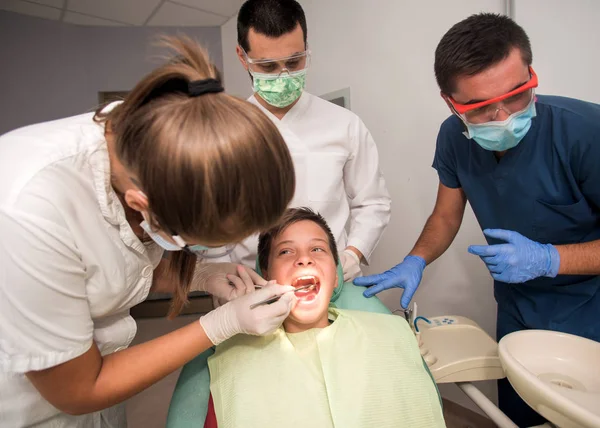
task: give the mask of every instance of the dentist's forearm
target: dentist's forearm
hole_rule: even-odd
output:
[[[442,255],[449,247],[453,241],[460,227],[462,218],[458,221],[435,213],[430,216],[425,225],[421,234],[414,247],[409,254],[421,257],[429,264]]]
[[[196,321],[187,326],[145,343],[102,357],[95,343],[86,353],[75,359],[54,367],[40,371],[27,373],[27,377],[46,400],[63,412],[76,415],[89,413],[105,409],[123,401],[140,392],[185,364],[202,352],[213,346],[200,323]]]
[[[593,241],[579,244],[557,245],[555,246],[560,256],[560,265],[558,275],[600,275],[600,239]]]
[[[421,234],[410,254],[416,256],[421,256],[428,265],[438,258],[446,251],[453,241],[461,225],[465,210],[467,199],[465,194],[462,188],[450,188],[439,182],[438,193],[436,203],[432,214],[427,221]]]
[[[102,370],[96,380],[94,389],[98,400],[99,407],[105,407],[122,401],[138,393],[184,365],[202,352],[213,346],[199,322],[195,321],[186,326],[150,341],[104,357]]]

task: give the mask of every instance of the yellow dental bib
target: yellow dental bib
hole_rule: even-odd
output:
[[[397,316],[364,312],[330,309],[329,313],[334,322],[327,327],[288,335],[281,329],[266,337],[238,335],[218,346],[216,352],[208,361],[211,377],[211,389],[219,428],[276,428],[337,427],[341,428],[390,427],[430,428],[445,427],[437,388],[424,365],[414,335],[405,320]]]

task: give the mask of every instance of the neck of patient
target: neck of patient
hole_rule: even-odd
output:
[[[326,311],[324,315],[315,321],[310,323],[302,323],[295,320],[291,318],[288,318],[284,321],[283,326],[286,333],[300,333],[311,329],[318,328],[324,328],[328,326],[329,322],[328,314]]]

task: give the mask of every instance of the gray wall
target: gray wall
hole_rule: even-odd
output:
[[[131,89],[138,80],[160,63],[159,50],[150,46],[157,35],[183,33],[203,43],[209,51],[214,62],[223,69],[220,27],[90,27],[73,25],[0,11],[0,134],[22,126],[77,114],[94,109],[98,102],[98,91],[118,91]]]

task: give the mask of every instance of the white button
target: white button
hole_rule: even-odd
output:
[[[143,277],[147,278],[151,276],[153,271],[153,270],[152,266],[148,265],[143,268],[141,273]]]

